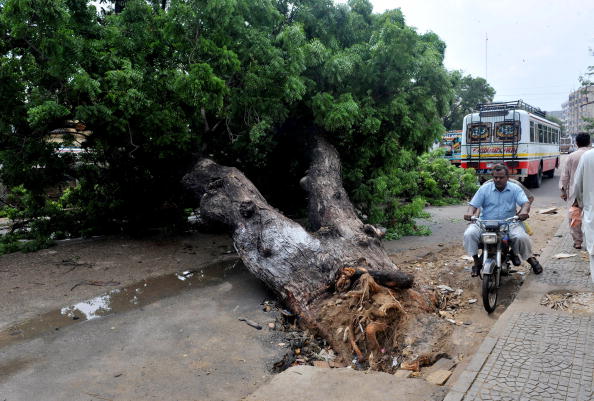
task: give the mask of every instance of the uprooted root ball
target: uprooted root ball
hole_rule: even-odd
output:
[[[432,364],[439,355],[436,350],[440,349],[438,343],[444,341],[450,330],[436,315],[436,299],[433,292],[421,292],[414,289],[397,290],[378,284],[369,273],[362,273],[350,288],[344,274],[337,284],[337,293],[323,302],[317,315],[319,325],[332,329],[329,340],[336,352],[345,362],[349,362],[354,358],[355,364],[361,367],[384,371],[394,371],[401,363],[403,368],[417,370],[422,366]]]

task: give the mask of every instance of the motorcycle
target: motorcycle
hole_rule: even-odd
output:
[[[497,303],[498,290],[501,283],[501,276],[516,272],[510,268],[511,256],[511,242],[509,238],[509,234],[510,224],[516,223],[520,220],[518,216],[511,217],[503,221],[497,220],[484,220],[474,216],[470,219],[480,227],[482,232],[479,247],[483,251],[479,256],[482,260],[482,267],[480,273],[482,281],[482,295],[483,305],[488,314],[495,310]]]

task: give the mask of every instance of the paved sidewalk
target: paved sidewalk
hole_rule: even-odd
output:
[[[539,304],[544,295],[550,292],[594,292],[594,287],[590,278],[588,260],[583,257],[581,251],[575,250],[566,224],[562,224],[556,236],[551,240],[540,258],[545,270],[541,276],[530,275],[515,300],[499,319],[463,373],[443,401],[477,400],[528,401],[560,400],[594,401],[594,316],[585,314],[578,315],[551,309]],[[556,259],[552,257],[560,252],[578,255],[567,259]]]

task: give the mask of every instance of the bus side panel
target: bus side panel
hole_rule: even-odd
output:
[[[540,163],[540,159],[534,159],[528,161],[528,175],[530,175],[537,174],[539,169]]]
[[[556,167],[556,163],[557,161],[555,157],[551,157],[553,158],[548,158],[543,160],[543,171],[545,171],[554,170]]]
[[[556,168],[557,158],[555,157],[548,157],[550,158],[536,159],[530,160],[528,163],[528,175],[537,174],[542,161],[542,171],[545,172],[550,170],[554,170]]]

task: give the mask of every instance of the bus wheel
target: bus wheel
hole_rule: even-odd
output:
[[[547,178],[552,178],[554,177],[555,169],[550,169],[552,170],[549,170],[545,172],[544,171],[544,176]]]
[[[539,168],[538,173],[535,175],[534,180],[534,188],[538,188],[540,187],[542,183],[543,173],[542,165],[540,165]]]
[[[538,188],[541,186],[542,182],[543,173],[542,168],[542,164],[539,168],[539,169],[537,174],[530,175],[528,178],[529,186],[534,188]]]

